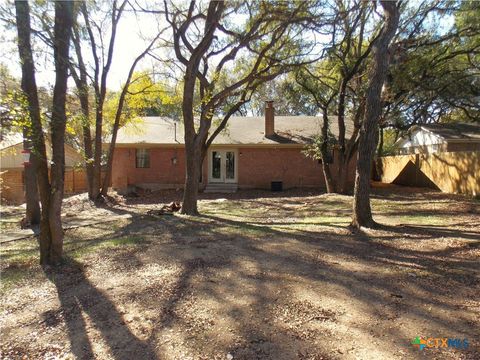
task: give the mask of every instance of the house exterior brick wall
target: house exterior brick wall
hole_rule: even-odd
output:
[[[241,148],[238,150],[239,158],[238,183],[240,188],[252,188],[269,189],[272,181],[282,181],[285,189],[296,187],[324,187],[324,182],[321,165],[318,161],[307,158],[301,153],[301,149],[297,148]]]
[[[307,158],[302,153],[303,147],[230,147],[237,150],[238,172],[238,187],[243,188],[270,189],[271,181],[282,181],[284,189],[299,187],[310,187],[325,188],[322,166],[318,161]],[[185,157],[183,146],[174,147],[162,146],[148,148],[150,155],[150,168],[136,168],[136,161],[135,148],[120,147],[115,150],[112,173],[112,187],[121,192],[127,191],[130,185],[153,190],[183,188],[185,177]],[[208,182],[208,160],[206,157],[202,170],[203,178],[200,188],[202,189]],[[348,183],[352,186],[354,179],[355,161],[351,161],[349,165]],[[337,169],[334,165],[332,171],[335,176]],[[176,164],[171,160],[177,158]]]
[[[133,185],[148,188],[154,190],[183,188],[185,179],[185,156],[183,147],[155,147],[151,148],[145,147],[149,150],[150,162],[149,168],[136,168],[136,148],[116,148],[114,155],[112,173],[112,187],[121,192],[125,192],[129,186]],[[203,170],[203,179],[206,179],[207,173],[207,167],[204,163]],[[176,163],[172,160],[176,158]]]
[[[285,189],[300,187],[313,187],[325,189],[325,182],[321,163],[316,160],[308,158],[302,153],[303,147],[288,148],[284,147],[270,148],[253,147],[251,148],[241,148],[238,150],[239,156],[238,184],[240,188],[249,188],[270,189],[271,181],[282,181]],[[347,185],[353,188],[355,169],[355,158],[349,163],[347,179]],[[331,167],[332,175],[336,176],[338,170],[337,161],[334,161]]]

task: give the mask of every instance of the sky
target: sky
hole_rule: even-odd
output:
[[[140,22],[132,12],[126,11],[119,23],[114,52],[113,60],[107,81],[108,88],[112,90],[119,90],[126,78],[130,67],[135,58],[145,49],[146,45],[143,35],[147,37],[152,36],[157,28],[157,21],[150,17],[143,14]],[[5,29],[3,23],[0,23],[0,63],[8,67],[12,75],[18,78],[21,78],[20,66],[18,56],[18,50],[15,43],[16,29],[12,27]],[[39,86],[49,87],[53,87],[54,81],[54,75],[53,64],[45,61],[46,55],[41,52],[36,52],[37,56],[36,66],[37,76],[37,82]],[[451,15],[440,20],[438,26],[436,27],[439,32],[449,29],[453,22]],[[147,68],[151,68],[154,61],[151,57],[146,57],[137,67],[137,71]],[[0,0],[0,6],[13,6],[11,2],[7,2],[7,0]],[[84,54],[90,53],[89,47],[82,49]],[[70,86],[74,87],[73,81],[70,77]]]
[[[156,26],[149,26],[149,22],[140,24],[136,17],[131,13],[125,13],[120,22],[118,27],[113,59],[106,86],[112,90],[118,90],[127,77],[131,65],[136,57],[145,49],[146,43],[142,36],[141,31],[148,36],[155,30]],[[0,23],[0,63],[8,67],[11,74],[15,77],[20,79],[21,75],[21,70],[18,55],[18,49],[15,42],[16,32],[15,28],[5,29]],[[36,73],[37,85],[45,87],[53,87],[55,79],[53,64],[46,64],[44,60],[46,55],[37,56],[36,69]],[[137,66],[137,70],[151,66],[151,58],[147,58]],[[5,0],[0,0],[0,6],[4,6],[9,3]],[[89,52],[90,48],[82,48],[83,53]],[[70,78],[69,86],[73,86],[73,80]]]

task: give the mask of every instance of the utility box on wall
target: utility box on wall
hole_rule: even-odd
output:
[[[283,182],[281,181],[272,181],[271,184],[271,191],[274,192],[279,192],[283,191]]]

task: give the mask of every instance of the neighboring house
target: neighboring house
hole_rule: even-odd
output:
[[[428,153],[445,152],[472,151],[480,151],[480,125],[476,124],[458,123],[452,123],[450,124],[432,124],[418,125],[411,128],[407,134],[396,142],[395,147],[399,154]]]
[[[206,191],[233,191],[239,188],[271,189],[273,181],[284,189],[298,187],[310,187],[325,188],[321,162],[306,157],[302,152],[306,144],[311,143],[314,136],[320,134],[321,118],[309,116],[274,116],[273,104],[268,102],[265,117],[232,117],[229,121],[226,129],[219,134],[210,147],[203,165],[200,188]],[[183,123],[166,118],[156,117],[146,117],[141,125],[127,125],[119,131],[115,150],[111,180],[113,188],[121,192],[136,188],[151,190],[183,188],[185,178],[185,163]],[[355,164],[352,160],[347,181],[353,186]],[[338,128],[330,129],[334,135],[338,134]],[[352,129],[347,128],[347,137]],[[335,160],[332,168],[335,175]]]
[[[9,135],[5,135],[0,143],[0,162],[1,184],[1,199],[16,203],[24,202],[24,160],[22,152],[23,148],[23,134],[15,133]],[[71,172],[65,176],[65,188],[66,192],[72,192],[81,191],[85,186],[83,177],[74,173],[72,169],[76,166],[81,165],[83,161],[83,157],[71,146],[65,144],[65,160],[66,170]],[[46,138],[47,158],[51,159],[51,146],[50,141]]]

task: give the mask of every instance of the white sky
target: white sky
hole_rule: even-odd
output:
[[[157,27],[155,26],[148,26],[149,21],[144,20],[139,24],[136,17],[131,13],[124,13],[118,27],[114,50],[114,54],[112,64],[108,75],[107,86],[112,90],[118,90],[127,77],[130,67],[134,60],[146,47],[147,42],[141,36],[140,31],[149,36]],[[19,79],[21,76],[21,71],[18,54],[18,50],[15,43],[16,29],[13,28],[5,30],[2,23],[0,29],[2,33],[0,35],[0,62],[8,67],[12,75]],[[36,65],[36,77],[38,86],[52,87],[55,81],[53,64],[45,64],[45,55],[39,55],[36,53],[37,58]],[[147,67],[151,67],[151,62],[150,58],[145,58],[141,63],[137,65],[137,71]],[[81,49],[84,54],[90,54],[90,48]],[[0,5],[6,5],[6,0],[0,0]],[[73,81],[70,77],[70,86],[73,86]]]
[[[123,82],[124,82],[130,67],[135,58],[145,49],[146,43],[141,34],[148,36],[152,36],[157,29],[157,21],[152,18],[153,15],[142,14],[140,23],[132,12],[125,12],[120,21],[117,34],[112,65],[109,74],[107,84],[108,88],[112,90],[118,90]],[[1,28],[4,26],[0,22],[0,62],[8,67],[13,76],[20,78],[21,74],[18,56],[18,50],[15,43],[16,29],[12,28],[6,30]],[[41,52],[37,52],[38,59],[36,68],[37,72],[37,82],[39,86],[52,87],[54,83],[54,77],[53,64],[50,62],[45,63],[45,56]],[[443,17],[439,22],[437,29],[441,32],[449,28],[453,22],[453,17]],[[137,71],[147,68],[151,68],[153,60],[147,56],[136,68]],[[82,49],[84,54],[90,54],[90,48]],[[8,0],[0,0],[0,5],[5,6]],[[73,88],[73,80],[70,78],[70,84]]]

